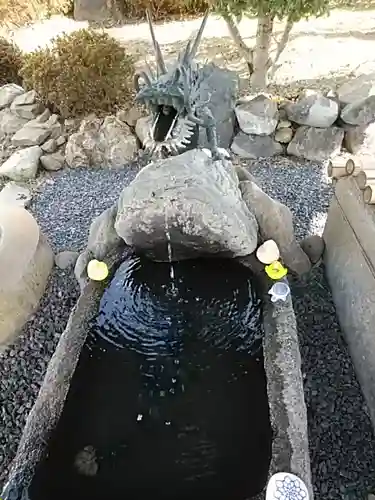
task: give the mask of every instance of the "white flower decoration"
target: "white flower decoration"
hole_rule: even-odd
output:
[[[277,473],[271,478],[267,488],[267,500],[308,500],[308,491],[305,485],[301,479],[294,475],[289,473]]]

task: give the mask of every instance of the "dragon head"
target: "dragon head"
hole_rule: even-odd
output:
[[[195,107],[199,103],[201,78],[203,74],[194,59],[197,52],[208,17],[209,12],[206,13],[199,30],[194,40],[190,40],[184,50],[180,52],[175,63],[168,69],[165,63],[158,43],[156,39],[150,12],[147,10],[147,17],[156,58],[156,75],[147,64],[147,71],[138,72],[135,76],[136,99],[139,103],[147,106],[152,115],[152,125],[148,137],[145,142],[146,149],[166,155],[172,153],[179,153],[185,150],[195,147],[198,139],[199,127],[198,121],[195,116]]]

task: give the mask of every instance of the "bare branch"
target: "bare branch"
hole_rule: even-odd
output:
[[[230,34],[234,42],[238,48],[242,57],[245,59],[249,67],[250,73],[252,72],[254,51],[254,48],[248,47],[244,41],[236,24],[232,16],[228,13],[223,13],[222,16],[226,23]]]
[[[277,47],[274,59],[271,68],[269,77],[272,79],[274,76],[279,66],[277,64],[279,59],[281,55],[285,49],[289,40],[290,34],[294,25],[294,20],[293,22],[290,17],[287,20],[284,30],[279,42],[277,43]]]

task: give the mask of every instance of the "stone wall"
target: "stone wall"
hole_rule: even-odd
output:
[[[280,154],[286,154],[303,158],[309,160],[322,161],[339,154],[342,149],[355,154],[367,153],[375,149],[375,88],[372,84],[375,74],[370,74],[351,80],[335,92],[322,93],[310,90],[304,91],[295,102],[284,99],[274,99],[270,96],[264,95],[250,96],[240,101],[235,108],[239,129],[231,147],[231,151],[243,158],[271,157]]]
[[[224,146],[240,157],[252,159],[286,154],[310,160],[321,161],[337,155],[344,150],[354,154],[375,153],[375,87],[372,83],[375,78],[375,74],[363,75],[346,83],[336,92],[324,93],[306,90],[294,101],[264,94],[250,95],[236,102],[228,101],[228,113],[233,113],[233,118],[220,123],[219,136],[225,138]],[[81,120],[63,120],[40,104],[34,91],[25,92],[20,86],[9,84],[0,88],[0,176],[19,181],[35,178],[39,170],[56,171],[66,165],[71,168],[82,167],[122,167],[134,158],[142,144],[151,125],[151,119],[136,107],[102,118],[88,116]]]
[[[64,167],[64,147],[66,140],[60,118],[57,114],[53,114],[39,102],[35,91],[27,92],[22,88],[14,84],[9,84],[0,88],[0,177],[6,177],[16,181],[23,181],[35,178],[40,168],[54,171]]]
[[[138,143],[132,129],[140,115],[137,109],[132,109],[127,112],[108,116],[102,119],[93,116],[89,116],[81,120],[69,119],[64,121],[58,114],[54,113],[41,104],[35,91],[26,91],[17,85],[9,84],[0,88],[0,176],[16,181],[27,181],[35,178],[42,171],[58,171],[66,165],[72,168],[105,166],[109,167],[122,167],[133,158],[138,149]]]

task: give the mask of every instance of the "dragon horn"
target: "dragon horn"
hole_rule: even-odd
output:
[[[202,38],[203,32],[207,22],[209,14],[210,14],[210,10],[209,8],[206,12],[201,24],[200,28],[197,34],[193,45],[190,51],[189,55],[190,59],[193,59],[196,55],[198,48]]]
[[[158,72],[159,73],[163,74],[167,73],[166,65],[165,64],[160,48],[159,44],[156,39],[153,25],[152,20],[151,13],[149,9],[147,9],[146,12],[148,22],[152,40],[154,48],[155,53]]]
[[[135,73],[134,77],[133,78],[133,84],[135,89],[137,93],[140,91],[140,85],[139,83],[140,79],[143,79],[146,85],[150,86],[151,85],[151,81],[149,76],[146,72],[142,71]]]
[[[184,52],[182,53],[181,62],[181,63],[183,66],[188,64],[190,59],[191,48],[192,40],[189,40],[186,47]]]
[[[148,71],[149,75],[153,81],[155,78],[154,73],[150,65],[147,60],[145,60],[145,64]]]

